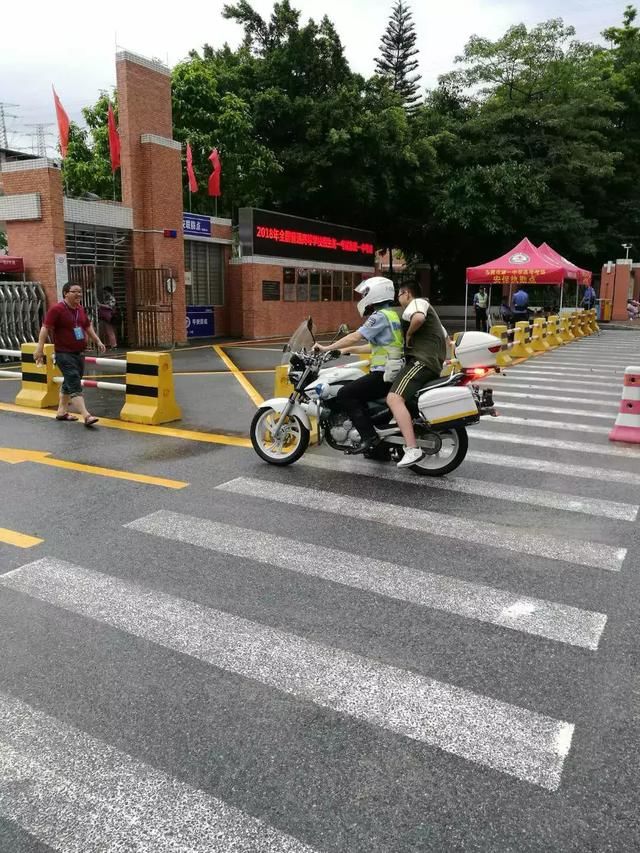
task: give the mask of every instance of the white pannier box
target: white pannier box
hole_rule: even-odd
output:
[[[501,351],[501,341],[494,336],[481,332],[470,331],[457,334],[454,354],[463,369],[471,369],[479,367],[489,368],[495,366],[497,354]]]
[[[435,424],[471,417],[476,417],[479,413],[471,391],[468,387],[453,386],[449,387],[436,388],[424,392],[418,399],[418,407],[421,414],[428,423]]]

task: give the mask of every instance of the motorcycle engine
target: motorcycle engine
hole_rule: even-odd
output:
[[[338,445],[345,445],[350,444],[354,446],[360,443],[360,434],[353,426],[352,421],[340,413],[336,413],[331,416],[328,422],[329,432],[332,442]]]

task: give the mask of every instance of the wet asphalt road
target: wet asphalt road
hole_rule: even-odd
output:
[[[391,468],[313,448],[303,462],[282,470],[263,464],[250,449],[71,424],[0,410],[0,447],[47,451],[55,458],[189,483],[181,490],[30,463],[0,464],[1,526],[44,540],[28,550],[0,543],[0,851],[7,851],[325,851],[634,851],[640,848],[638,809],[640,552],[640,447],[610,443],[607,435],[618,409],[622,370],[640,356],[637,334],[608,332],[541,356],[491,379],[501,417],[471,428],[469,458],[444,481],[397,475]],[[255,405],[210,349],[177,355],[177,388],[188,428],[244,436]],[[280,359],[272,346],[227,351],[242,370],[267,370]],[[105,394],[90,397],[97,415],[117,416],[118,397]],[[263,397],[272,394],[272,373],[246,373]],[[16,385],[0,380],[0,400],[11,400]]]

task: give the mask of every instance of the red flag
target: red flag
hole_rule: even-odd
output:
[[[198,186],[195,174],[193,168],[193,163],[192,150],[189,142],[187,142],[186,151],[186,162],[189,185],[190,192],[198,192]]]
[[[52,86],[58,126],[60,142],[60,146],[63,159],[66,158],[69,141],[70,120],[60,101],[54,87]]]
[[[108,104],[108,136],[112,174],[121,166],[120,149],[120,140],[118,131],[116,127],[115,117],[111,103]]]
[[[213,170],[209,178],[208,185],[208,195],[218,197],[221,195],[220,185],[221,171],[221,163],[218,151],[215,147],[208,158],[212,165]]]

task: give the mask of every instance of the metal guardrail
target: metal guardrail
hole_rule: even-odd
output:
[[[45,294],[40,284],[36,282],[0,282],[0,349],[19,349],[22,343],[33,342],[37,341],[39,333],[44,317],[46,302]]]

